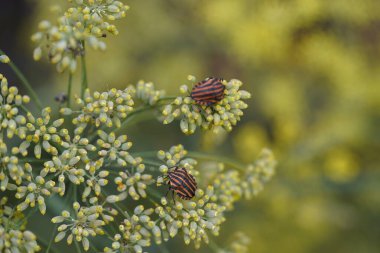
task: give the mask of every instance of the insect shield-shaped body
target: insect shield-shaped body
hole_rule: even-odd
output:
[[[196,84],[193,88],[190,97],[197,103],[201,105],[209,106],[214,104],[218,102],[224,98],[224,94],[225,86],[223,83],[223,79],[219,78],[216,78],[210,77]]]
[[[180,198],[187,200],[188,200],[194,197],[196,189],[197,189],[197,184],[193,176],[184,168],[175,167],[175,169],[171,171],[169,171],[167,177],[168,179],[169,191],[172,191],[177,194]]]

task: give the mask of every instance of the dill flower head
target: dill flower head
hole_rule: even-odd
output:
[[[144,209],[146,208],[142,205],[138,205],[130,216],[126,213],[127,218],[123,220],[119,226],[119,232],[115,234],[113,238],[111,247],[104,247],[104,253],[128,252],[143,253],[143,247],[147,247],[151,245],[151,231],[155,226],[155,222],[151,220],[151,216],[154,212],[153,208]]]
[[[164,124],[168,124],[176,119],[180,119],[180,127],[183,133],[188,134],[193,134],[198,127],[205,129],[211,129],[214,127],[221,127],[230,132],[240,119],[243,114],[243,110],[247,108],[248,106],[243,100],[250,98],[251,96],[249,92],[240,89],[242,82],[235,79],[228,81],[224,81],[221,83],[225,86],[223,98],[214,104],[208,106],[204,105],[201,105],[194,100],[189,95],[191,89],[186,85],[181,86],[180,91],[183,95],[178,97],[170,104],[164,107],[162,111],[163,121]]]
[[[52,223],[56,223],[61,224],[57,229],[59,233],[55,236],[55,242],[59,242],[67,236],[66,240],[69,245],[75,240],[82,243],[83,248],[87,251],[90,247],[90,243],[88,237],[93,237],[97,235],[104,235],[104,227],[108,222],[113,221],[113,215],[118,214],[114,210],[110,210],[102,207],[104,206],[94,203],[90,207],[81,206],[78,202],[74,202],[73,205],[74,212],[70,212],[67,210],[63,210],[60,216],[56,216],[51,219]]]
[[[27,180],[24,180],[22,185],[17,187],[15,197],[18,199],[22,199],[21,203],[17,205],[17,211],[24,211],[28,207],[34,208],[37,204],[39,210],[41,214],[46,214],[46,207],[45,198],[49,198],[53,192],[56,192],[55,183],[54,181],[46,178],[47,173],[43,170],[41,170],[40,175],[34,176],[32,172],[33,170],[32,166],[25,162],[25,173],[24,178]]]
[[[153,105],[157,103],[165,94],[165,90],[156,90],[154,84],[151,82],[145,82],[141,80],[137,83],[136,88],[136,97],[144,103],[149,105]]]
[[[173,167],[176,166],[183,168],[184,168],[191,173],[190,174],[194,175],[195,176],[199,175],[199,171],[195,170],[195,166],[197,165],[197,161],[194,159],[187,157],[188,152],[185,149],[183,145],[179,144],[179,145],[172,146],[168,151],[160,150],[157,153],[157,158],[161,160],[161,161],[165,163],[159,167],[160,172],[164,174],[167,174],[168,170]]]
[[[85,177],[84,177],[86,173],[83,167],[80,162],[80,156],[73,152],[70,152],[66,149],[61,155],[57,156],[53,156],[52,160],[48,161],[44,163],[44,172],[53,174],[58,175],[58,187],[60,195],[64,195],[66,187],[65,181],[67,177],[72,184],[78,185],[85,181]]]
[[[26,119],[20,112],[21,108],[26,104],[30,102],[30,97],[23,95],[23,96],[19,94],[18,88],[13,86],[9,87],[7,79],[0,73],[0,87],[1,91],[0,98],[0,130],[6,129],[8,138],[12,138],[17,132],[22,139],[22,130],[20,130],[20,127],[26,124]]]
[[[88,125],[95,125],[96,127],[103,126],[110,127],[114,126],[119,127],[121,126],[121,120],[126,118],[133,109],[134,102],[132,97],[135,91],[133,89],[127,88],[123,90],[118,90],[113,88],[106,92],[95,92],[91,94],[89,89],[86,90],[83,99],[77,98],[75,102],[80,108],[78,112],[73,112],[73,110],[69,108],[63,108],[59,111],[65,115],[77,114],[77,116],[73,119],[72,123],[77,126],[75,130],[75,134],[81,134]]]
[[[7,205],[7,197],[0,198],[0,252],[28,252],[32,253],[37,252],[41,249],[37,243],[37,239],[34,233],[28,230],[25,230],[25,220],[22,212],[16,211],[11,207]]]
[[[207,232],[217,235],[219,234],[220,226],[225,220],[224,212],[227,209],[223,206],[218,204],[211,199],[214,193],[214,189],[210,186],[205,191],[198,189],[194,200],[183,202],[177,202],[173,207],[170,203],[164,196],[161,200],[161,205],[155,208],[155,211],[161,219],[161,222],[159,223],[163,238],[166,242],[170,238],[180,234],[183,238],[185,244],[190,244],[191,241],[194,241],[195,247],[199,248],[202,241],[208,243],[209,240]]]
[[[20,163],[18,157],[8,154],[8,148],[4,141],[0,138],[0,160],[2,165],[0,169],[0,190],[3,191],[10,190],[14,190],[18,187],[15,185],[21,185],[23,181],[29,179],[29,176],[25,175],[31,172],[31,168],[30,164],[26,163]]]
[[[14,154],[20,153],[24,156],[28,156],[28,149],[33,143],[34,147],[34,154],[36,158],[41,158],[42,149],[46,152],[53,155],[57,155],[59,150],[53,145],[61,143],[61,137],[65,137],[65,130],[60,132],[59,129],[62,125],[64,123],[64,119],[61,118],[51,122],[51,108],[46,106],[41,113],[41,117],[35,118],[29,111],[27,114],[27,123],[25,126],[18,129],[18,135],[24,140],[19,147],[12,150]]]
[[[46,54],[50,63],[56,64],[57,71],[62,72],[68,69],[73,73],[77,67],[77,56],[85,54],[85,44],[89,45],[92,49],[99,50],[106,50],[106,45],[104,39],[108,34],[117,35],[119,30],[111,23],[115,20],[125,17],[129,7],[119,1],[109,0],[77,0],[75,1],[69,1],[71,6],[64,13],[54,24],[45,20],[39,23],[37,32],[32,36],[32,40],[39,45],[34,49],[34,59],[39,60],[43,54]]]

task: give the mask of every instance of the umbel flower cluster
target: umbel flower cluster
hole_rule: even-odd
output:
[[[32,253],[37,252],[41,249],[37,243],[37,239],[34,233],[25,229],[25,219],[24,215],[7,204],[8,198],[4,197],[0,199],[0,252],[28,252]]]
[[[29,106],[30,96],[23,95],[0,74],[0,193],[11,197],[8,205],[6,197],[0,200],[0,252],[36,252],[43,248],[47,252],[56,247],[56,243],[63,241],[80,251],[124,253],[155,252],[158,245],[164,246],[167,241],[175,237],[181,238],[185,245],[192,244],[197,248],[204,244],[212,245],[211,238],[219,235],[226,218],[226,213],[233,210],[234,203],[242,199],[249,199],[261,191],[266,183],[273,175],[276,162],[270,150],[264,149],[255,161],[246,165],[224,157],[186,150],[180,143],[165,150],[136,152],[133,149],[132,137],[125,133],[125,127],[144,118],[134,116],[149,111],[156,111],[157,119],[166,124],[179,118],[181,131],[190,135],[198,128],[205,131],[214,128],[223,128],[228,131],[237,124],[247,105],[243,100],[250,98],[250,94],[240,89],[243,83],[235,79],[219,83],[218,99],[211,103],[200,103],[192,98],[190,87],[182,86],[180,96],[166,96],[164,90],[157,90],[153,83],[141,81],[120,90],[112,88],[106,91],[91,91],[87,86],[87,78],[82,78],[80,95],[75,95],[71,104],[71,77],[76,68],[77,55],[86,55],[86,43],[94,48],[104,48],[104,35],[108,33],[117,34],[116,27],[109,22],[125,16],[126,4],[112,0],[69,1],[70,6],[54,25],[45,21],[38,26],[40,31],[32,37],[40,44],[33,54],[37,60],[46,49],[50,61],[61,71],[70,67],[68,89],[69,93],[60,99],[60,106],[43,106],[35,92],[13,62],[0,49],[0,62],[7,64],[14,70],[29,93],[38,109]],[[44,238],[26,229],[27,222],[32,216],[52,224],[51,238]],[[218,247],[218,252],[246,252],[248,239],[241,235],[224,249]],[[84,59],[82,58],[82,77],[87,76]],[[213,89],[209,89],[207,96],[214,96]]]
[[[106,50],[106,44],[102,39],[109,34],[116,35],[119,33],[116,27],[112,22],[126,16],[126,12],[129,8],[128,6],[119,1],[109,0],[71,0],[69,8],[54,22],[50,22],[46,20],[40,22],[38,26],[39,31],[32,36],[32,40],[39,45],[34,50],[34,59],[39,60],[45,53],[52,64],[56,64],[56,67],[59,72],[69,69],[72,73],[76,71],[77,67],[77,56],[84,55],[85,43],[95,50]]]
[[[189,96],[191,90],[187,85],[183,85],[180,87],[180,91],[183,95],[178,97],[170,104],[164,107],[162,111],[163,119],[163,124],[168,124],[177,118],[180,119],[180,127],[183,133],[188,134],[193,134],[198,127],[206,130],[215,127],[223,127],[226,131],[231,131],[233,126],[237,124],[243,114],[243,110],[249,106],[242,100],[248,99],[252,96],[250,93],[244,90],[239,90],[243,83],[237,79],[233,79],[228,82],[224,81],[222,82],[225,87],[224,94],[224,98],[217,103],[210,106],[199,106],[196,101]],[[189,80],[195,80],[194,76],[190,76]]]

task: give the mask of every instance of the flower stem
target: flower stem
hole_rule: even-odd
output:
[[[207,154],[194,151],[188,151],[188,155],[186,156],[190,157],[205,160],[209,160],[221,162],[229,165],[233,167],[242,171],[246,171],[246,166],[243,164],[233,159],[222,156],[210,154]],[[135,156],[150,157],[156,157],[157,155],[157,151],[145,151],[143,152],[138,152],[131,154]]]
[[[162,244],[159,244],[158,246],[161,252],[164,253],[170,253],[168,249],[166,248],[167,247]]]
[[[20,80],[23,85],[28,91],[28,92],[34,101],[35,101],[36,105],[40,111],[43,107],[42,104],[37,94],[33,89],[31,85],[24,75],[20,70],[13,62],[12,59],[8,64]],[[0,50],[0,54],[5,54],[1,49]]]
[[[188,156],[194,158],[206,160],[210,160],[217,161],[227,164],[237,169],[244,171],[246,170],[246,166],[243,164],[233,159],[223,156],[215,155],[211,154],[207,154],[194,151],[188,151]]]
[[[209,242],[208,245],[211,250],[216,253],[220,252],[221,249],[219,247],[212,238],[209,238]]]
[[[75,238],[74,240],[74,244],[76,248],[77,253],[82,253],[81,249],[77,240]]]
[[[69,73],[68,83],[67,98],[67,107],[70,108],[71,93],[72,87],[72,81],[73,75],[70,71]]]
[[[85,53],[85,43],[86,42],[82,41],[83,52],[81,56],[81,60],[82,74],[81,93],[82,100],[84,97],[84,93],[87,88],[88,88],[87,75],[86,64]]]
[[[51,239],[50,237],[49,243],[45,252],[45,253],[49,253],[50,250],[53,242],[54,240],[56,229],[57,231],[58,224],[55,224],[53,230],[52,234],[51,235]],[[64,201],[64,205],[66,205],[68,202],[70,198],[71,194],[73,190],[73,187],[69,187],[66,194],[68,194],[65,197]]]
[[[152,106],[143,106],[141,107],[136,109],[128,115],[128,117],[122,122],[120,127],[116,129],[115,133],[116,132],[117,133],[122,130],[126,125],[136,117],[136,115],[142,112],[150,110],[156,107]]]
[[[53,239],[54,241],[55,231],[57,230],[58,224],[55,224],[54,226],[52,235],[49,241],[49,245],[48,243],[47,248],[45,252],[45,253],[49,253],[50,250],[52,245]]]
[[[168,97],[163,97],[159,99],[158,99],[157,103],[158,102],[169,100],[174,100],[178,97],[176,96],[166,96]]]

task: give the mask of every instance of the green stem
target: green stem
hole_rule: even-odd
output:
[[[223,156],[210,154],[206,154],[194,151],[188,151],[188,156],[194,158],[206,160],[212,160],[224,163],[225,164],[227,164],[237,169],[244,171],[246,171],[246,165],[243,164],[233,159]]]
[[[55,231],[56,231],[59,224],[55,224],[53,230],[52,234],[51,235],[51,239],[50,237],[49,243],[45,252],[45,253],[49,253],[50,250],[55,236]],[[67,190],[67,191],[64,201],[64,205],[66,205],[70,198],[71,194],[73,190],[72,186],[71,188],[70,186]]]
[[[154,106],[143,106],[141,107],[136,109],[130,113],[127,117],[115,131],[115,133],[117,133],[123,129],[129,122],[135,118],[138,113],[149,110],[154,108]],[[97,136],[97,131],[96,131],[88,138],[90,142],[90,143],[94,141]],[[104,127],[101,129],[103,130],[106,128]]]
[[[39,242],[45,246],[45,247],[49,248],[50,246],[51,245],[46,242],[46,241],[40,239],[42,238],[37,238],[38,242]],[[54,250],[51,251],[54,252]]]
[[[28,91],[33,100],[35,101],[36,105],[40,111],[43,107],[42,104],[37,94],[33,89],[31,85],[24,75],[20,70],[13,62],[12,59],[8,64],[17,76],[21,81],[21,82]],[[0,50],[0,54],[5,54],[1,49]]]
[[[158,102],[169,100],[174,100],[178,97],[176,96],[166,96],[168,97],[163,97],[159,99],[158,99],[157,103]]]
[[[220,252],[221,249],[220,248],[215,242],[212,238],[209,238],[209,242],[208,245],[210,249],[216,253]]]
[[[126,125],[136,117],[136,115],[142,112],[150,110],[156,108],[153,106],[143,106],[139,108],[138,108],[131,112],[128,116],[121,124],[119,128],[117,128],[115,132],[117,133],[123,129]]]
[[[78,186],[76,185],[73,186],[74,191],[73,192],[73,196],[74,202],[77,202],[77,198],[78,190],[77,192]]]
[[[70,71],[69,73],[68,85],[67,98],[67,107],[70,108],[71,93],[72,87],[72,81],[73,75]]]
[[[194,151],[188,151],[188,157],[190,157],[205,160],[211,160],[221,162],[229,165],[240,170],[245,171],[247,167],[243,164],[233,159],[223,156],[210,154],[206,154]],[[145,151],[143,152],[137,152],[132,154],[133,156],[152,157],[157,157],[157,151]]]
[[[77,253],[82,253],[81,249],[77,240],[75,238],[74,240],[74,244],[76,248]]]
[[[50,250],[54,239],[55,233],[56,229],[57,231],[58,224],[55,224],[54,226],[52,235],[49,241],[49,245],[48,243],[45,253],[49,253]]]
[[[86,55],[85,48],[85,42],[83,41],[82,40],[83,52],[81,55],[81,59],[82,75],[81,92],[81,96],[83,100],[84,96],[85,91],[88,87],[87,76],[86,64],[85,53]]]
[[[19,162],[35,163],[43,163],[50,160],[47,159],[43,159],[31,158],[21,158],[20,157]]]
[[[18,106],[26,113],[30,113],[29,109],[27,108],[22,104]]]
[[[167,247],[162,244],[159,245],[157,245],[162,253],[170,253],[168,249],[166,248]]]

